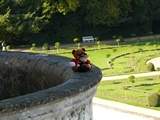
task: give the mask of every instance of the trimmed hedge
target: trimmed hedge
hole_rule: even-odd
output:
[[[160,94],[158,93],[152,93],[152,94],[148,96],[148,105],[151,107],[156,107],[160,106]]]
[[[152,63],[148,63],[147,66],[148,71],[155,71],[155,68],[153,64]]]

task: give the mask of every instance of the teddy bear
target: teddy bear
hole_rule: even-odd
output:
[[[71,60],[70,65],[71,66],[73,71],[76,72],[86,72],[91,70],[91,63],[89,59],[88,61],[88,56],[86,52],[85,48],[81,48],[81,49],[74,50],[76,49],[72,50],[72,55],[75,57]]]

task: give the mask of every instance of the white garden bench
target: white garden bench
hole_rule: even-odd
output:
[[[82,42],[94,42],[94,40],[95,40],[93,36],[85,36],[83,37],[82,38]]]

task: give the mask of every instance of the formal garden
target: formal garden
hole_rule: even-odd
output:
[[[103,73],[103,76],[120,75],[122,74],[137,73],[147,72],[150,71],[147,64],[146,63],[147,61],[153,58],[159,57],[160,50],[159,43],[160,45],[159,39],[151,39],[147,40],[143,40],[139,41],[137,40],[129,42],[120,42],[119,46],[115,40],[111,43],[101,41],[98,45],[97,42],[93,43],[84,43],[61,45],[60,43],[56,43],[52,45],[45,44],[41,46],[37,46],[34,44],[27,49],[23,48],[25,51],[37,53],[52,54],[53,54],[70,57],[71,58],[73,57],[71,53],[72,49],[77,49],[78,47],[82,47],[86,48],[87,52],[92,63],[100,67]]]
[[[159,76],[155,77],[141,78],[135,78],[132,76],[131,76],[127,79],[121,80],[107,81],[103,81],[101,82],[97,92],[96,96],[105,99],[107,99],[116,101],[129,104],[153,109],[160,110],[159,104],[159,100],[160,84],[160,80],[159,82],[160,77]]]

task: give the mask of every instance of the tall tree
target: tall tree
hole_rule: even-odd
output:
[[[86,7],[87,7],[87,12],[88,14],[86,15],[86,19],[88,23],[96,25],[101,24],[105,24],[110,25],[117,21],[119,17],[120,13],[120,10],[118,6],[119,4],[118,0],[100,0],[102,1],[96,0],[89,0]]]
[[[11,36],[11,34],[15,36],[23,36],[24,34],[33,33],[37,33],[41,31],[44,27],[50,23],[56,13],[61,13],[64,15],[69,12],[71,11],[75,11],[79,4],[78,0],[5,0],[1,0],[0,3],[0,17],[6,19],[4,22],[4,20],[0,20],[1,24],[5,24],[5,27],[3,27],[3,31],[5,31],[9,33]],[[8,23],[10,24],[6,24],[6,20]],[[7,16],[7,17],[4,16],[8,15]]]

